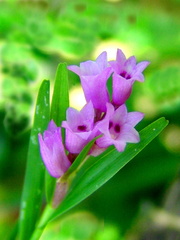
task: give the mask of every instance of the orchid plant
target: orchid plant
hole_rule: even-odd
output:
[[[128,112],[126,102],[131,95],[135,81],[144,82],[143,70],[148,66],[149,62],[147,60],[136,64],[136,58],[133,56],[127,59],[121,50],[118,48],[116,60],[112,61],[108,61],[106,52],[101,53],[95,61],[88,61],[80,63],[80,66],[60,64],[57,70],[51,107],[49,101],[49,81],[44,80],[40,88],[35,111],[34,123],[31,134],[28,156],[27,167],[22,198],[18,234],[18,239],[23,240],[27,239],[35,240],[39,239],[48,222],[60,216],[68,210],[76,205],[95,191],[113,176],[126,164],[131,160],[149,143],[163,130],[168,123],[164,118],[160,118],[139,132],[134,127],[143,119],[144,114],[140,112]],[[87,102],[83,108],[79,111],[69,106],[68,69],[79,76],[82,88]],[[112,94],[108,91],[107,84],[110,77],[112,77]],[[46,204],[42,201],[44,184],[46,195]]]

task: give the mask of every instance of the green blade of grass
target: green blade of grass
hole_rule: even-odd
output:
[[[60,63],[58,66],[56,74],[54,87],[51,107],[50,118],[53,119],[57,126],[60,126],[62,121],[66,119],[66,111],[69,106],[69,93],[68,76],[68,72],[66,63]],[[46,172],[46,194],[47,202],[50,203],[52,199],[53,194],[56,182],[56,179],[50,176],[48,172]],[[62,129],[62,134],[64,139],[64,129]]]
[[[56,217],[76,205],[80,202],[86,198],[100,187],[112,177],[125,165],[137,155],[141,151],[167,126],[168,122],[164,118],[160,118],[145,128],[140,132],[141,141],[136,144],[128,144],[128,145],[124,152],[120,153],[113,147],[111,147],[101,155],[97,157],[90,157],[79,170],[76,174],[74,178],[67,194],[63,201],[51,217],[52,218]]]
[[[69,92],[68,75],[67,64],[65,63],[60,63],[58,66],[56,74],[54,88],[52,100],[51,109],[51,113],[50,115],[51,117],[58,126],[60,125],[62,121],[66,119],[66,111],[69,106]]]
[[[38,137],[38,133],[42,133],[47,127],[49,120],[50,107],[49,100],[49,81],[44,80],[41,86],[38,94],[35,112],[34,119],[34,123],[32,128],[31,133],[28,152],[26,173],[25,174],[25,179],[22,196],[21,203],[20,215],[19,228],[19,238],[17,239],[24,240],[28,240],[33,232],[41,209],[42,199],[44,180],[44,174],[45,170],[40,154],[39,150]]]

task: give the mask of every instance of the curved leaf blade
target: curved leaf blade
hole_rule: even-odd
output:
[[[136,144],[129,144],[124,152],[120,153],[113,147],[111,147],[98,157],[90,157],[84,164],[77,173],[73,181],[65,198],[60,205],[51,216],[49,220],[51,220],[56,217],[57,217],[79,203],[86,198],[100,187],[105,183],[112,177],[124,166],[131,160],[141,151],[167,126],[168,122],[165,118],[160,118],[146,127],[142,130],[140,132],[141,141]]]
[[[28,152],[27,165],[23,190],[21,202],[20,216],[19,225],[19,240],[25,240],[29,239],[35,227],[37,219],[38,219],[41,207],[44,182],[44,174],[45,170],[40,154],[38,140],[38,133],[42,133],[47,127],[49,120],[50,107],[49,100],[49,81],[44,80],[41,86],[38,94],[35,112],[34,119],[34,123],[32,128],[31,133]]]

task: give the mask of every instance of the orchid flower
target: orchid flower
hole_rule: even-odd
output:
[[[107,81],[110,76],[112,72],[112,68],[108,65],[107,58],[107,52],[102,52],[95,61],[88,61],[80,63],[80,67],[73,65],[69,66],[68,69],[79,75],[84,93],[87,102],[92,101],[94,108],[102,112],[106,112],[106,102],[110,102],[108,91],[106,85]]]
[[[135,130],[134,126],[141,121],[144,115],[140,112],[129,112],[128,114],[125,104],[121,105],[120,107],[115,110],[114,106],[112,104],[108,103],[107,104],[107,110],[105,118],[97,123],[97,128],[103,135],[103,136],[96,140],[96,144],[101,148],[106,148],[111,145],[114,145],[119,152],[125,151],[124,150],[127,142],[128,143],[135,143],[139,142],[139,133]]]
[[[133,56],[127,59],[121,50],[117,49],[116,61],[107,61],[107,53],[104,52],[99,55],[95,61],[88,61],[80,63],[80,66],[71,65],[67,68],[77,74],[80,78],[87,104],[79,111],[71,107],[68,108],[66,112],[66,120],[62,122],[60,127],[57,127],[53,121],[50,122],[48,128],[43,135],[39,134],[40,151],[45,165],[51,175],[58,178],[64,174],[80,152],[91,140],[98,136],[99,136],[89,153],[90,155],[97,156],[103,152],[109,145],[114,145],[119,152],[124,151],[127,143],[136,143],[140,141],[139,134],[134,127],[143,119],[143,113],[137,112],[128,112],[125,103],[131,94],[133,83],[136,81],[144,82],[144,77],[142,73],[149,63],[150,62],[144,61],[136,64],[136,58]],[[112,74],[112,98],[111,100],[107,88],[107,81]],[[61,126],[65,129],[65,147],[63,144],[61,134]],[[70,152],[67,157],[66,151]]]
[[[85,105],[80,112],[73,108],[69,108],[68,107],[66,116],[67,120],[62,122],[62,127],[66,129],[65,144],[67,150],[71,153],[75,154],[79,153],[88,142],[94,138],[96,134],[96,130],[94,128],[94,119],[95,115],[93,106],[91,101]]]
[[[38,135],[40,147],[40,151],[42,158],[43,161],[50,175],[56,178],[58,178],[62,176],[67,170],[70,167],[71,163],[66,155],[62,141],[61,132],[61,128],[56,126],[52,119],[48,125],[48,129],[43,133],[43,137],[41,134]]]
[[[127,59],[123,53],[119,48],[117,51],[116,61],[110,61],[109,63],[111,66],[114,72],[112,78],[112,84],[113,82],[112,90],[113,88],[112,97],[112,101],[115,106],[119,106],[124,103],[129,97],[131,93],[133,84],[135,80],[142,82],[144,81],[144,77],[142,73],[143,70],[149,65],[149,61],[144,61],[137,64],[136,63],[136,58],[133,56]]]

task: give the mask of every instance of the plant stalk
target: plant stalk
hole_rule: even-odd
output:
[[[39,240],[46,226],[50,220],[53,213],[55,209],[54,209],[49,205],[48,204],[45,208],[41,218],[40,219],[38,225],[37,223],[37,227],[36,227],[32,236],[30,239],[31,240]]]

